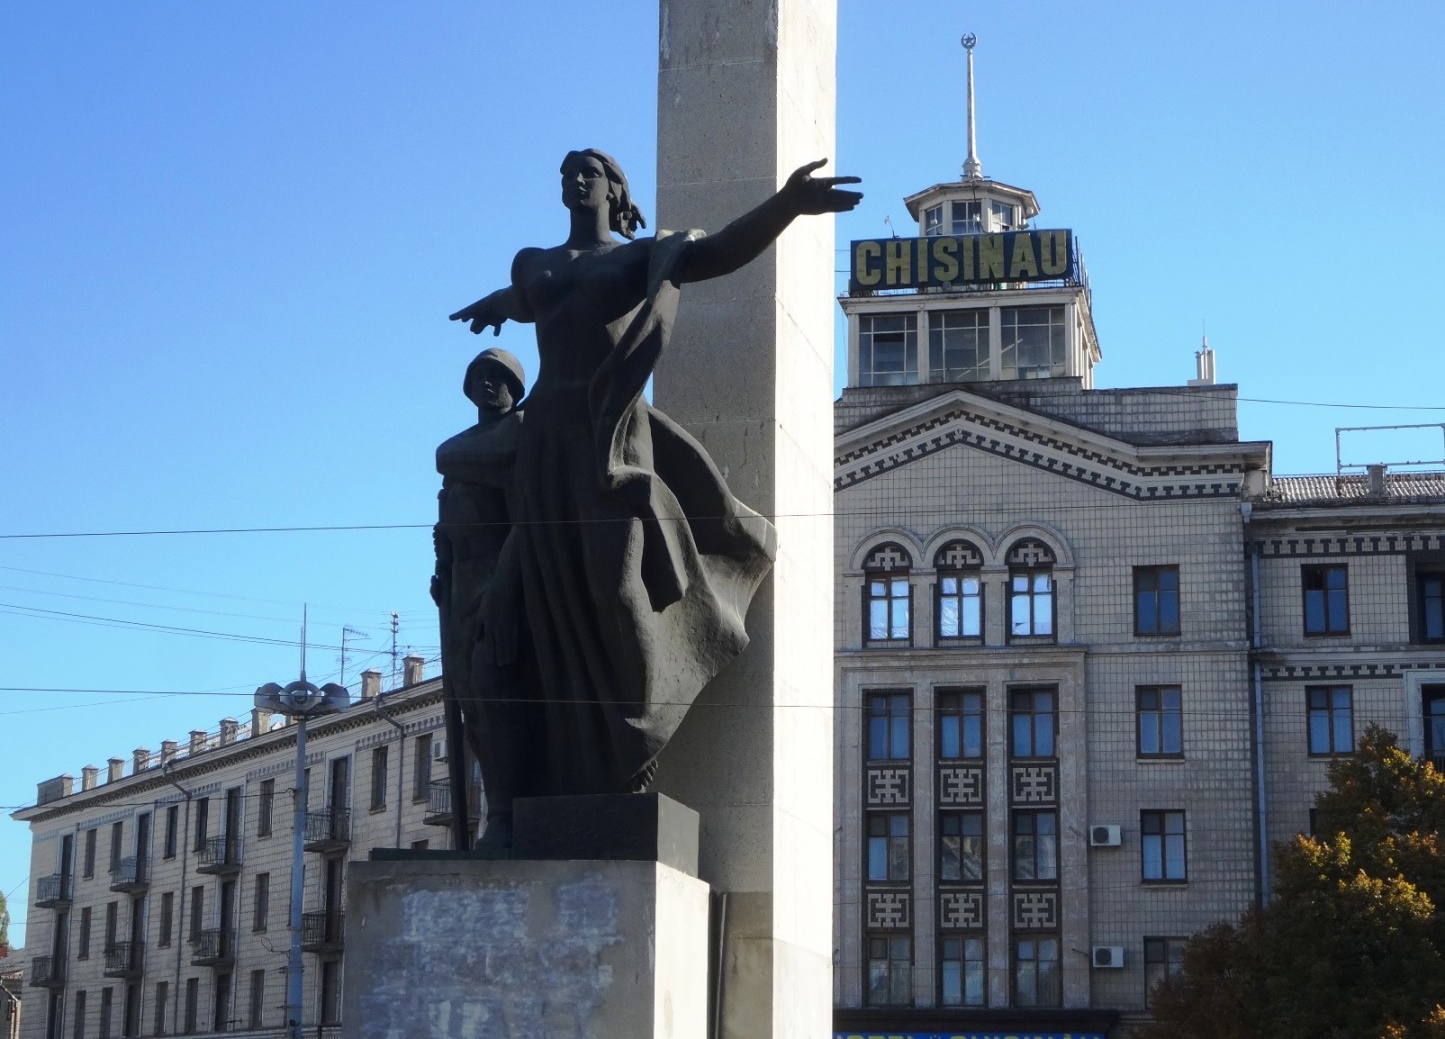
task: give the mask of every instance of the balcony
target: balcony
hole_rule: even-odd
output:
[[[305,818],[304,846],[306,851],[327,853],[345,850],[350,842],[350,810],[342,807],[332,807],[319,812],[307,812]]]
[[[207,837],[199,848],[196,869],[198,873],[218,875],[229,875],[239,873],[241,866],[241,854],[238,842],[228,836]]]
[[[428,789],[428,797],[427,806],[423,821],[429,825],[450,826],[452,822],[451,807],[451,789],[449,780],[438,780],[431,783]],[[480,820],[481,788],[480,783],[468,782],[467,787],[468,815],[469,821],[476,822]]]
[[[34,957],[30,963],[26,981],[31,987],[52,988],[62,988],[65,983],[64,959],[60,957],[48,955]]]
[[[35,905],[39,908],[63,908],[69,905],[72,897],[69,877],[63,873],[38,878],[36,885],[36,898]]]
[[[112,943],[104,949],[104,976],[114,978],[137,978],[143,975],[144,944],[128,941]]]
[[[193,966],[227,967],[234,962],[235,950],[235,931],[228,929],[207,929],[195,933],[190,937],[191,951],[191,962]]]
[[[131,856],[120,860],[110,871],[110,890],[116,892],[137,892],[145,890],[148,886],[148,864],[143,857]]]
[[[344,913],[336,911],[303,912],[302,927],[302,947],[304,951],[314,953],[327,953],[340,952],[343,946],[344,928]]]

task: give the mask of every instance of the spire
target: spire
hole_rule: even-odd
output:
[[[982,179],[982,168],[977,156],[975,120],[973,50],[977,42],[975,34],[967,33],[961,38],[961,42],[967,53],[967,157],[963,167],[964,178],[971,180]]]

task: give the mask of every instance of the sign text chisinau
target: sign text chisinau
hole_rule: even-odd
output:
[[[1074,276],[1074,254],[1071,230],[1029,230],[1004,233],[859,240],[850,243],[850,293],[931,286],[1068,279]]]

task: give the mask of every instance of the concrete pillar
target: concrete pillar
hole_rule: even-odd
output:
[[[257,707],[251,710],[250,737],[255,738],[266,734],[270,729],[272,713],[269,709]]]
[[[236,719],[227,717],[220,720],[219,730],[220,736],[219,742],[223,746],[230,745],[236,741],[239,731],[239,725]]]
[[[133,773],[138,774],[149,768],[151,755],[151,751],[147,748],[136,748],[133,752]]]
[[[117,757],[108,758],[107,777],[107,783],[113,783],[119,781],[123,776],[125,759]]]
[[[166,740],[161,742],[161,761],[162,765],[175,761],[178,750],[178,745],[177,741],[171,740]]]
[[[403,685],[410,686],[421,683],[423,680],[425,661],[421,655],[409,655],[404,658],[404,676]]]
[[[672,340],[654,378],[654,403],[702,441],[740,499],[777,522],[779,558],[748,613],[752,646],[704,691],[661,759],[657,788],[701,813],[700,877],[729,896],[720,1036],[827,1038],[831,1033],[832,749],[832,575],[833,217],[800,218],[760,259],[729,277],[685,287]],[[836,6],[834,0],[660,0],[658,228],[716,230],[775,191],[794,168],[812,159],[834,156]]]
[[[82,791],[88,791],[93,789],[97,786],[98,772],[98,767],[91,765],[87,765],[82,768]]]
[[[361,673],[361,688],[360,699],[367,700],[374,698],[380,694],[382,674],[378,669],[367,669]]]

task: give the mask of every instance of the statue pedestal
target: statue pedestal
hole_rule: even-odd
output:
[[[343,1034],[350,1039],[502,1039],[508,1037],[567,1039],[705,1039],[708,1008],[708,885],[657,858],[571,858],[559,847],[546,858],[482,858],[459,853],[394,853],[377,861],[353,863],[349,868],[347,945],[343,993]],[[659,829],[682,812],[692,818],[695,847],[696,814],[660,798]]]

